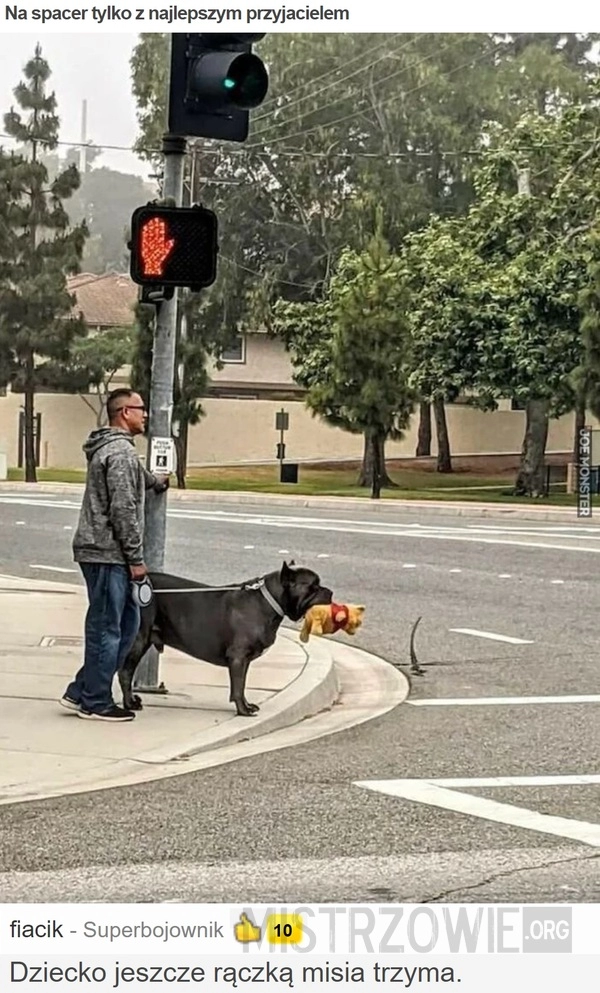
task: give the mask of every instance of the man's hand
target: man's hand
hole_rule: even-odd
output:
[[[161,493],[169,488],[170,481],[170,477],[168,474],[164,475],[160,475],[156,474],[155,477],[156,483],[154,488],[157,493]]]
[[[148,571],[147,566],[143,563],[138,564],[129,566],[130,571],[130,575],[133,580],[141,579],[147,575]]]

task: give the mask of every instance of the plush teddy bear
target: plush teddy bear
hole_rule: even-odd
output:
[[[316,605],[309,609],[305,615],[303,625],[300,634],[300,640],[304,642],[308,641],[310,634],[320,636],[341,630],[352,636],[361,625],[365,607],[361,605],[349,605],[332,603],[327,605]]]

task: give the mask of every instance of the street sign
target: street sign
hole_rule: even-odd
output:
[[[151,439],[150,466],[150,470],[153,474],[160,475],[166,475],[174,472],[175,464],[175,452],[174,439],[167,437],[155,437]]]
[[[276,430],[281,431],[285,431],[289,429],[289,414],[283,410],[276,412]]]

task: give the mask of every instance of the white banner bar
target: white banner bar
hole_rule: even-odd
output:
[[[525,3],[508,0],[499,7],[483,4],[460,3],[450,5],[440,0],[426,4],[393,4],[386,0],[333,0],[323,3],[315,2],[259,3],[240,0],[234,3],[205,6],[193,3],[162,3],[158,0],[89,4],[82,0],[64,0],[59,4],[46,0],[32,6],[28,0],[0,4],[0,33],[36,33],[41,42],[44,35],[53,33],[178,32],[190,31],[225,32],[245,30],[272,32],[485,32],[509,33],[520,32],[581,32],[592,28],[593,7],[583,0],[576,0],[566,6],[553,0]]]

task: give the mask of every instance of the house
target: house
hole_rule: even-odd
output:
[[[75,312],[83,314],[91,331],[100,331],[107,328],[118,327],[130,327],[134,322],[134,310],[138,297],[138,288],[127,275],[111,272],[101,275],[83,273],[67,278],[68,291],[76,296]]]

